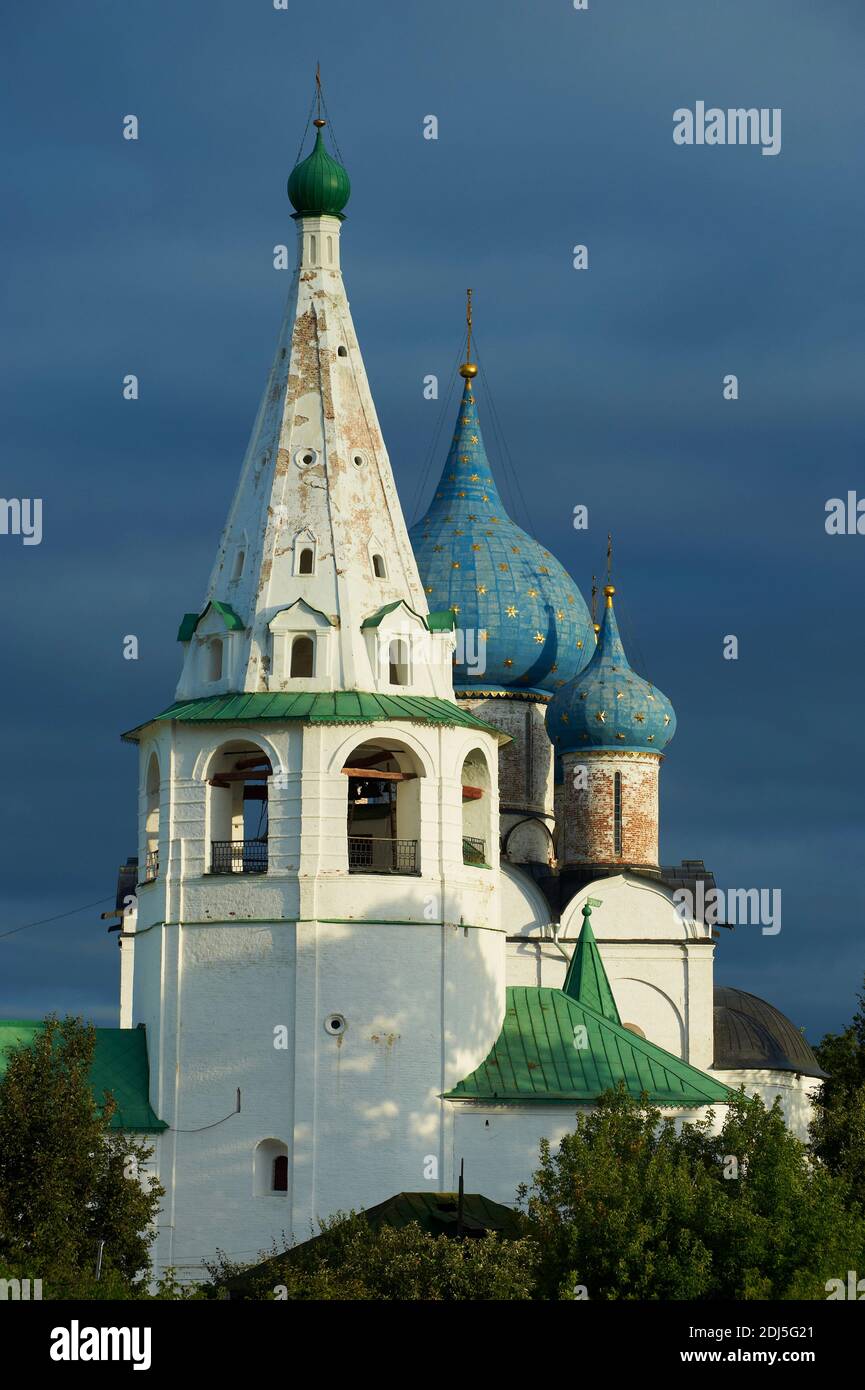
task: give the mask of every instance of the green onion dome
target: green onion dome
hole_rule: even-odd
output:
[[[324,144],[321,125],[317,120],[318,126],[314,148],[308,157],[296,165],[288,179],[287,192],[297,216],[315,216],[326,215],[342,217],[342,210],[348,202],[351,190],[349,177],[344,167],[328,153]]]

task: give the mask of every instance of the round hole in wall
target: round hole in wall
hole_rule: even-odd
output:
[[[346,1021],[343,1015],[339,1014],[331,1014],[325,1020],[324,1025],[325,1031],[332,1035],[338,1035],[344,1032],[346,1028]]]
[[[337,350],[337,356],[344,358],[348,356],[346,346],[340,345]]]
[[[299,467],[306,468],[314,464],[317,460],[317,454],[316,450],[310,447],[305,447],[297,450],[295,454],[295,462]]]
[[[356,467],[362,467],[366,461],[364,456],[360,453],[356,453],[353,457],[353,462]]]

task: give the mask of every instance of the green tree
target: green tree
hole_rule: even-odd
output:
[[[825,1282],[852,1267],[865,1267],[865,1226],[857,1212],[845,1209],[846,1186],[810,1159],[805,1148],[787,1129],[778,1102],[768,1111],[760,1100],[735,1095],[719,1133],[713,1136],[711,1112],[698,1123],[679,1124],[645,1099],[637,1102],[621,1088],[602,1097],[596,1110],[582,1117],[554,1154],[546,1141],[541,1143],[540,1166],[530,1187],[520,1189],[540,1250],[539,1295],[548,1298],[573,1297],[576,1286],[585,1286],[589,1299],[686,1299],[825,1298]]]
[[[88,1081],[95,1045],[95,1029],[77,1019],[51,1017],[30,1044],[13,1050],[0,1083],[0,1265],[23,1276],[43,1279],[44,1297],[52,1297],[51,1281],[59,1288],[82,1289],[93,1273],[100,1241],[104,1241],[103,1269],[107,1287],[132,1291],[150,1264],[151,1229],[164,1189],[155,1181],[144,1187],[136,1175],[151,1153],[145,1144],[109,1127],[116,1105],[108,1093],[97,1105]]]
[[[815,1114],[810,1129],[812,1151],[828,1170],[848,1182],[852,1198],[865,1210],[865,986],[858,996],[858,1007],[850,1025],[839,1034],[827,1034],[815,1050],[821,1066],[829,1075],[815,1095]]]
[[[389,1226],[373,1228],[362,1213],[339,1214],[324,1223],[322,1237],[277,1255],[236,1281],[245,1299],[332,1300],[527,1300],[533,1297],[539,1250],[530,1238],[508,1240],[491,1233],[481,1237],[459,1239],[426,1233],[416,1221],[397,1228]],[[236,1279],[243,1269],[223,1257],[209,1268],[215,1295]]]

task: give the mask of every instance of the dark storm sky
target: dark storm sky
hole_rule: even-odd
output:
[[[770,998],[813,1038],[848,1021],[863,974],[863,537],[825,535],[825,500],[864,486],[862,452],[865,9],[858,0],[783,5],[741,0],[595,0],[581,13],[567,0],[314,3],[275,12],[271,0],[88,0],[88,4],[16,5],[7,17],[1,118],[4,132],[3,496],[44,499],[43,544],[0,535],[3,632],[2,931],[113,895],[117,864],[136,851],[136,755],[117,735],[170,702],[178,672],[177,619],[199,605],[273,348],[290,275],[272,269],[273,244],[294,241],[284,186],[307,118],[316,58],[352,187],[342,260],[361,346],[408,520],[442,405],[423,400],[422,376],[437,372],[444,390],[461,341],[464,286],[474,286],[480,354],[527,504],[511,508],[588,589],[612,529],[621,618],[633,660],[673,699],[680,724],[662,773],[662,858],[704,857],[723,886],[782,890],[782,932],[771,937],[744,926],[720,941],[715,978]],[[0,939],[0,1016],[38,1016],[53,1008],[116,1023],[117,950],[94,909]],[[752,147],[679,148],[672,141],[672,111],[698,102],[783,109],[781,154],[771,159]],[[513,496],[483,392],[478,396],[488,448],[506,497]],[[140,401],[123,402],[120,381],[130,371],[141,379]],[[571,269],[574,244],[589,244],[590,270]],[[722,400],[722,376],[739,375],[740,400]],[[588,534],[569,524],[576,503],[589,506]],[[138,142],[120,138],[127,112],[140,118]],[[739,661],[722,660],[723,636],[739,636]],[[138,635],[140,660],[123,661],[122,638]],[[424,115],[439,117],[439,140],[421,139]]]

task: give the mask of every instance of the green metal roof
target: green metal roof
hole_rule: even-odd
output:
[[[592,900],[583,906],[583,927],[561,990],[542,987],[507,987],[505,1016],[500,1035],[484,1062],[445,1096],[452,1100],[480,1100],[513,1103],[589,1103],[597,1100],[602,1093],[622,1083],[635,1099],[645,1091],[653,1102],[672,1107],[691,1107],[729,1100],[729,1088],[623,1026],[589,920]]]
[[[110,1129],[139,1133],[159,1133],[169,1127],[155,1115],[149,1100],[149,1071],[145,1028],[137,1027],[132,1029],[96,1028],[95,1050],[89,1078],[94,1100],[101,1105],[105,1091],[111,1092],[117,1104],[110,1123]],[[29,1044],[44,1026],[41,1021],[21,1020],[0,1020],[0,1076],[5,1072],[9,1053],[15,1047]]]
[[[177,702],[147,723],[173,720],[196,723],[222,722],[241,723],[275,720],[298,720],[308,723],[364,724],[392,720],[403,720],[427,724],[466,728],[494,734],[501,743],[511,741],[508,736],[477,718],[451,701],[435,697],[404,695],[390,695],[348,691],[344,692],[325,692],[237,693]],[[145,723],[123,734],[124,739],[135,742]]]
[[[430,631],[438,631],[453,630],[456,626],[456,613],[451,609],[433,611],[428,614],[427,622]]]
[[[217,600],[213,600],[207,604],[200,614],[190,613],[184,614],[178,632],[177,641],[184,642],[191,640],[198,626],[212,606],[219,613],[223,620],[227,630],[232,631],[244,630],[245,625],[242,619],[238,616],[230,605]]]
[[[562,991],[577,1003],[585,1005],[619,1026],[621,1020],[590,924],[591,905],[587,902],[583,908],[583,925],[578,942],[573,952]]]
[[[507,1103],[590,1103],[621,1082],[635,1099],[645,1091],[653,1102],[672,1107],[693,1107],[730,1099],[728,1088],[654,1044],[555,989],[540,987],[508,987],[505,1017],[501,1032],[486,1060],[446,1095],[447,1100]]]

